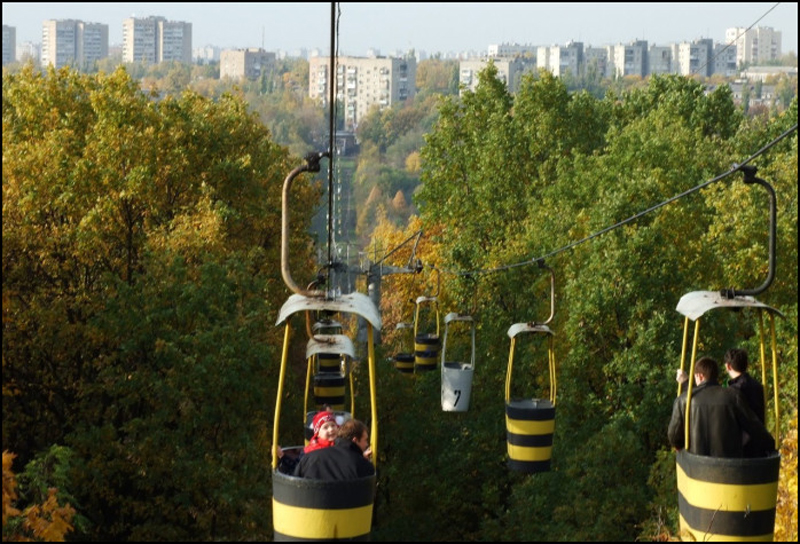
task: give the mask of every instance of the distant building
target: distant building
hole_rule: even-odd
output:
[[[42,28],[41,66],[51,65],[58,69],[69,65],[81,70],[89,68],[98,60],[108,57],[108,25],[99,23],[89,23],[78,20],[66,19],[68,20],[44,20]]]
[[[714,45],[713,66],[712,74],[719,74],[726,77],[732,77],[736,75],[737,71],[737,49],[735,45],[717,43]]]
[[[584,64],[584,52],[583,43],[579,42],[569,42],[564,46],[544,46],[537,48],[536,55],[536,63],[537,67],[546,69],[558,77],[568,74],[578,76],[582,72]]]
[[[649,74],[648,43],[643,40],[637,40],[626,45],[620,44],[607,47],[609,59],[609,65],[610,73],[607,75],[612,78],[630,76],[638,76],[642,77]]]
[[[2,66],[16,61],[16,28],[12,26],[2,25]]]
[[[356,57],[341,57],[337,58],[336,75],[337,100],[343,104],[345,131],[355,131],[358,124],[367,114],[372,107],[384,109],[398,102],[413,99],[416,92],[416,59],[412,56],[407,58],[398,58],[378,57],[374,58]],[[316,56],[309,58],[309,96],[325,104],[329,101],[331,77],[330,70],[330,61],[329,57]]]
[[[760,81],[764,82],[769,78],[783,74],[789,77],[798,77],[798,66],[753,66],[740,73],[740,77],[749,81]]]
[[[193,60],[199,64],[208,64],[214,62],[219,62],[221,53],[221,49],[219,47],[211,45],[206,45],[206,46],[193,49]]]
[[[607,77],[609,63],[607,49],[602,47],[586,47],[584,50],[584,57],[586,65],[583,71],[586,74],[596,74],[602,78]]]
[[[40,60],[40,46],[38,43],[28,42],[24,42],[17,47],[16,56],[16,60],[19,62],[26,62],[30,60],[38,64]]]
[[[737,56],[737,66],[741,67],[745,64],[753,64],[764,63],[771,60],[775,60],[781,57],[781,32],[774,30],[770,27],[759,27],[748,29],[740,27],[726,29],[725,42],[736,44]]]
[[[276,57],[275,53],[265,51],[260,48],[251,48],[247,49],[223,50],[220,55],[220,78],[240,79],[244,78],[252,80],[259,78],[262,74],[270,72],[274,69],[276,62]]]
[[[529,57],[536,57],[538,48],[537,46],[527,45],[522,45],[515,43],[510,44],[506,43],[501,44],[490,44],[488,47],[487,53],[489,57],[497,57],[510,58],[526,56]]]
[[[713,41],[710,39],[702,39],[691,42],[683,42],[674,44],[673,51],[674,69],[672,73],[684,75],[690,75],[709,76],[713,73],[714,63],[713,55],[714,51]]]
[[[123,62],[159,63],[169,61],[176,61],[186,63],[192,63],[192,24],[185,22],[169,21],[158,15],[145,18],[128,18],[123,21]]]
[[[675,44],[667,46],[659,46],[653,45],[649,46],[648,52],[650,72],[651,75],[655,74],[657,75],[677,73],[677,67],[673,66],[674,51]]]
[[[505,84],[510,94],[518,91],[523,73],[536,70],[538,58],[492,58],[463,60],[459,64],[459,76],[460,94],[466,91],[474,92],[478,85],[478,74],[485,69],[489,62],[492,61],[497,70],[497,79]]]

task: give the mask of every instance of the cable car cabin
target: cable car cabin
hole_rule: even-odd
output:
[[[314,365],[316,372],[322,373],[335,372],[348,374],[350,365],[350,360],[338,352],[332,350],[329,352],[320,352],[316,354]],[[331,319],[324,319],[315,323],[312,328],[315,334],[342,334],[343,330],[342,324]]]
[[[506,378],[505,391],[508,467],[513,470],[529,473],[545,472],[550,470],[555,420],[556,396],[556,379],[553,343],[554,334],[545,324],[527,323],[516,323],[509,328],[508,335],[511,339],[508,369]],[[549,392],[548,398],[511,398],[511,385],[514,356],[517,337],[523,333],[546,336],[548,351]]]
[[[369,297],[360,293],[350,293],[333,299],[295,294],[290,297],[280,310],[277,325],[286,324],[277,392],[273,431],[272,452],[273,497],[272,505],[274,541],[320,540],[366,540],[370,537],[376,482],[376,476],[372,476],[344,481],[325,481],[297,477],[282,472],[279,468],[278,448],[280,432],[279,425],[288,361],[291,316],[296,313],[323,310],[357,315],[364,318],[368,328],[367,341],[370,399],[370,446],[373,452],[372,463],[376,463],[378,456],[378,423],[375,391],[376,377],[373,328],[380,329],[381,323],[379,312]],[[331,346],[316,341],[309,348],[311,354]],[[282,449],[286,455],[298,455],[300,447]],[[345,349],[347,342],[331,334],[340,345],[336,349]]]
[[[335,413],[337,422],[340,426],[345,420],[350,419],[354,410],[354,391],[351,374],[350,376],[350,404],[349,411],[345,411],[344,407],[345,397],[345,372],[341,369],[322,372],[317,366],[315,374],[314,361],[319,361],[320,356],[327,353],[335,353],[337,360],[346,361],[353,360],[355,356],[355,349],[353,343],[347,336],[340,334],[326,335],[316,334],[307,342],[306,357],[308,366],[304,402],[304,412],[306,413],[305,432],[306,445],[313,436],[313,419],[317,412],[328,408]],[[309,386],[313,373],[313,390],[315,409],[309,412],[308,401]]]
[[[440,336],[439,310],[437,297],[420,296],[416,300],[414,327],[415,351],[415,372],[421,372],[435,370],[438,361],[439,353],[441,347]],[[420,332],[421,326],[421,321],[426,321],[425,325],[435,324],[435,332]],[[431,305],[424,313],[422,308],[426,305]],[[429,319],[425,320],[426,314]],[[435,323],[427,323],[431,321]]]
[[[347,336],[340,334],[328,335],[314,334],[307,345],[307,373],[305,403],[308,409],[308,396],[309,386],[313,377],[313,399],[317,411],[329,406],[334,410],[345,410],[345,390],[348,377],[350,381],[351,403],[351,412],[353,403],[353,378],[349,370],[351,363],[355,358],[355,350],[351,341]],[[323,361],[330,359],[335,356],[335,364],[326,369],[322,367]]]
[[[415,355],[413,349],[409,351],[399,351],[394,357],[394,367],[400,372],[409,375],[413,375],[415,363]],[[409,336],[413,335],[414,326],[412,323],[403,322],[396,324],[396,330],[409,330]],[[402,346],[403,342],[403,338],[401,336],[397,342]],[[410,347],[413,347],[413,338],[411,338]]]
[[[441,362],[441,402],[443,411],[466,412],[469,408],[473,376],[475,365],[475,323],[472,317],[468,315],[462,315],[453,312],[446,315]],[[468,324],[471,335],[471,349],[469,353],[469,361],[459,360],[447,361],[448,335],[451,324],[459,322]],[[453,354],[453,343],[451,338],[450,354]]]
[[[773,541],[780,461],[780,455],[777,451],[765,457],[749,458],[723,458],[697,455],[690,452],[689,431],[692,422],[689,416],[691,411],[687,408],[685,416],[685,448],[676,453],[676,465],[681,534],[695,541]],[[771,347],[771,360],[776,444],[779,437],[779,414],[777,368],[777,354],[774,317],[783,315],[777,310],[759,302],[750,296],[725,296],[720,292],[699,291],[686,294],[680,300],[676,308],[685,318],[681,364],[683,371],[689,347],[690,320],[695,322],[691,351],[689,377],[693,376],[698,346],[701,317],[712,310],[755,311],[759,316],[760,364],[765,394],[768,389],[766,354],[767,334],[764,327],[764,315],[768,317],[768,334]],[[687,407],[690,406],[693,380],[689,379],[687,391]]]

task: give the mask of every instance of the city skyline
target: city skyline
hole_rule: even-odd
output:
[[[490,44],[511,43],[538,45],[564,44],[572,40],[595,46],[625,43],[641,39],[656,45],[707,38],[724,43],[726,29],[733,27],[771,27],[782,34],[782,54],[797,52],[797,3],[755,3],[733,4],[705,3],[604,4],[558,3],[493,4],[483,3],[448,4],[438,3],[339,3],[338,54],[363,56],[371,49],[383,54],[413,49],[431,54],[467,51],[484,52]],[[86,3],[29,3],[3,2],[3,24],[16,27],[17,43],[41,42],[42,21],[49,19],[74,19],[109,25],[109,45],[121,45],[122,20],[129,17],[161,16],[171,20],[192,23],[192,47],[216,46],[222,48],[264,47],[267,51],[319,50],[327,55],[330,45],[330,27],[331,3],[215,3],[197,4],[167,3],[90,4]]]

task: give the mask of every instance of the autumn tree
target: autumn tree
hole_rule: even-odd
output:
[[[279,275],[281,188],[285,175],[300,162],[278,145],[241,98],[228,93],[213,102],[190,91],[152,101],[122,68],[109,75],[83,76],[66,69],[42,74],[29,69],[3,78],[3,359],[3,443],[26,463],[53,444],[69,445],[77,459],[70,486],[91,526],[83,536],[90,539],[133,540],[231,538],[269,532],[266,429],[271,418],[275,345],[280,345],[280,333],[269,326],[287,293]],[[313,270],[305,210],[314,208],[320,191],[307,175],[296,182],[293,196],[292,263],[296,270]]]

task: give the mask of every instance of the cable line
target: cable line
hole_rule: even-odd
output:
[[[516,263],[488,269],[480,269],[469,271],[458,271],[439,268],[431,265],[425,265],[456,276],[471,276],[498,272],[543,262],[552,257],[627,224],[645,215],[679,199],[701,190],[711,184],[739,171],[750,162],[761,155],[797,130],[797,123],[782,134],[753,154],[740,164],[734,163],[729,170],[716,177],[668,199],[615,224],[605,228],[590,235],[544,255]]]

